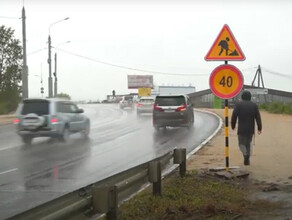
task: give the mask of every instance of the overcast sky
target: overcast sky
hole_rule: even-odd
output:
[[[50,25],[69,16],[69,20],[63,21],[51,26],[50,31],[53,46],[52,55],[57,51],[58,61],[58,92],[63,92],[69,94],[73,100],[102,100],[115,89],[117,94],[124,94],[138,91],[127,89],[127,75],[153,75],[155,85],[191,85],[196,87],[198,91],[209,88],[209,76],[213,69],[224,63],[220,61],[204,61],[205,57],[224,25],[228,24],[242,51],[246,57],[246,61],[233,61],[228,63],[236,66],[242,71],[245,84],[250,85],[256,72],[257,66],[261,64],[265,87],[287,91],[292,91],[292,0],[249,1],[233,0],[200,0],[196,1],[176,0],[169,1],[157,0],[131,0],[127,1],[95,0],[0,0],[0,23],[15,30],[15,37],[22,39],[21,11],[24,4],[26,12],[27,42],[27,48],[29,72],[29,97],[40,97],[40,76],[43,75],[45,95],[48,95],[48,53],[47,44]],[[120,68],[116,66],[123,66],[128,68]],[[143,72],[138,70],[143,70],[151,72]]]

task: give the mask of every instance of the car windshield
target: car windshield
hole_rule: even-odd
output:
[[[159,106],[179,106],[185,104],[185,98],[182,96],[161,96],[156,98],[156,104]]]
[[[30,101],[26,101],[22,104],[24,105],[22,110],[21,113],[23,115],[29,114],[30,113],[34,113],[38,115],[47,115],[49,112],[49,102],[48,102],[44,100],[28,100]]]
[[[127,97],[126,95],[125,100],[128,101],[132,101],[133,99],[133,97]]]

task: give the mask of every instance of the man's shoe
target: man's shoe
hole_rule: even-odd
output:
[[[250,165],[249,156],[244,156],[244,165]]]

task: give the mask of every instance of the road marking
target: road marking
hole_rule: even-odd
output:
[[[10,146],[12,147],[1,148],[0,151],[7,150],[19,147],[17,146]]]
[[[8,173],[15,171],[19,170],[17,169],[19,168],[13,168],[15,169],[11,169],[6,171],[0,172],[0,175]]]

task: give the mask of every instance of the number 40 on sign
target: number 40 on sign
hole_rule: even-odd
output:
[[[224,64],[225,65],[221,65],[214,69],[210,76],[209,81],[210,87],[213,93],[218,97],[224,99],[229,99],[235,97],[241,90],[243,86],[243,78],[242,74],[239,69],[232,65]]]

